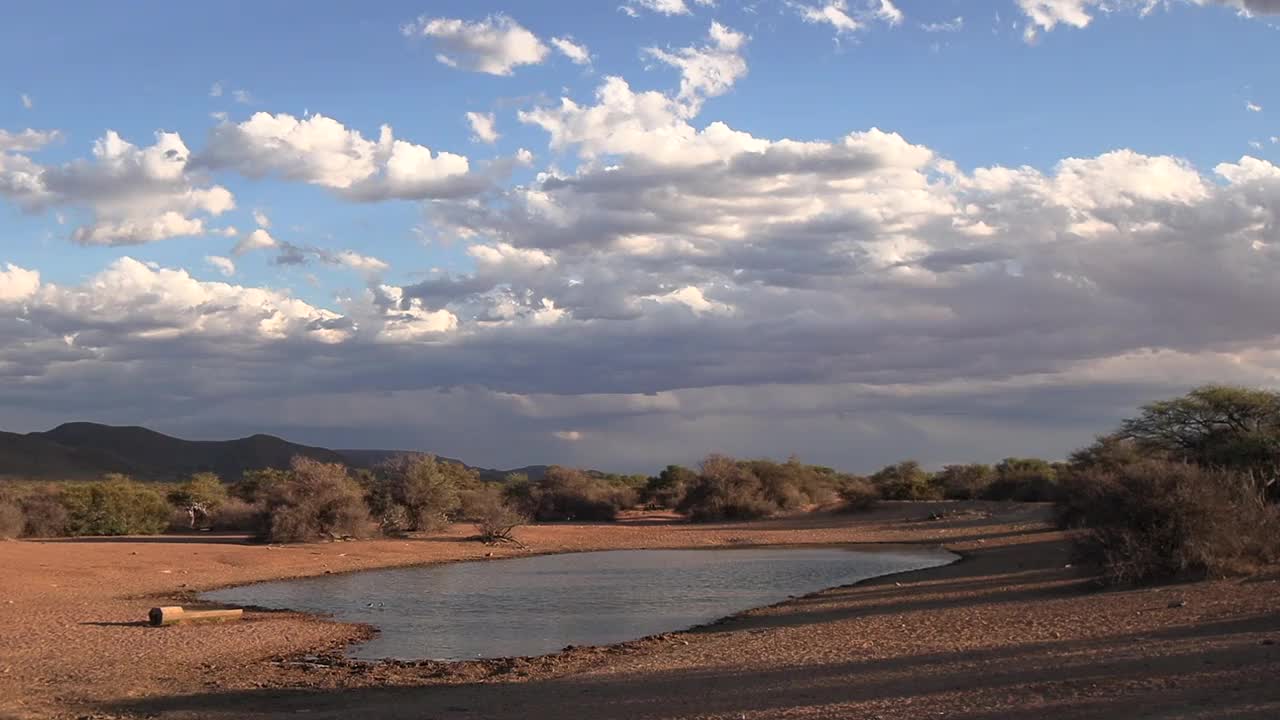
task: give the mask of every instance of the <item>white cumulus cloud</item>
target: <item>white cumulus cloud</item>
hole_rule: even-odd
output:
[[[466,118],[472,130],[472,141],[490,144],[496,143],[500,136],[495,127],[496,121],[494,113],[466,112]]]
[[[496,75],[510,75],[517,66],[540,64],[547,56],[550,50],[537,36],[506,15],[497,14],[472,22],[459,19],[422,17],[401,27],[406,36],[419,36],[432,38],[442,50],[436,56],[441,63],[458,68]]]

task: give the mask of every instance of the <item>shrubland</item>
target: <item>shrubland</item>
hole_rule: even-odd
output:
[[[1061,464],[1027,457],[1009,457],[996,464],[953,464],[931,473],[913,459],[894,463],[864,478],[801,462],[709,456],[695,469],[670,464],[655,476],[617,475],[552,465],[537,480],[515,473],[500,481],[482,481],[473,469],[428,455],[396,458],[372,469],[353,469],[297,457],[289,468],[250,471],[229,485],[215,475],[201,472],[174,484],[143,484],[118,474],[97,482],[47,483],[0,482],[0,538],[159,533],[172,521],[181,528],[250,531],[272,543],[429,532],[452,522],[472,522],[485,542],[513,540],[513,530],[528,521],[611,521],[630,508],[672,509],[695,521],[748,520],[817,507],[864,511],[881,501],[974,500],[1055,503],[1060,524],[1072,531],[1079,560],[1097,565],[1104,581],[1126,583],[1227,575],[1280,561],[1280,392],[1207,385],[1178,398],[1153,403]]]

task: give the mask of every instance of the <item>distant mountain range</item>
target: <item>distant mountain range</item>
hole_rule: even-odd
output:
[[[353,467],[372,467],[393,456],[427,454],[419,451],[357,450],[334,450],[297,444],[273,436],[261,434],[229,441],[191,441],[173,437],[142,427],[123,427],[81,422],[62,424],[50,431],[23,434],[0,432],[0,477],[46,480],[73,480],[96,479],[107,473],[123,473],[142,480],[173,480],[183,478],[195,472],[212,471],[229,481],[236,480],[247,470],[288,467],[292,458],[299,455],[326,462],[340,462]],[[507,471],[474,467],[486,479],[500,479],[510,472],[524,472],[534,479],[541,477],[547,467],[539,465]],[[466,464],[449,458],[440,458],[448,461]]]

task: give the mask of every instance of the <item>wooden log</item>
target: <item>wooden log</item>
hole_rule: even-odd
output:
[[[149,612],[149,621],[152,626],[161,626],[193,622],[219,622],[240,619],[243,615],[243,609],[195,610],[186,610],[179,606],[165,606],[152,608]]]

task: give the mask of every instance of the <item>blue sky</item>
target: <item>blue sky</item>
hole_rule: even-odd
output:
[[[688,461],[692,452],[754,448],[766,422],[751,411],[707,410],[708,395],[844,388],[929,447],[891,449],[936,459],[971,439],[931,425],[944,412],[884,404],[891,395],[966,397],[995,382],[1072,387],[1099,382],[1081,363],[1129,362],[1134,353],[1176,353],[1180,370],[1143,384],[1125,375],[1124,402],[1183,387],[1213,373],[1185,370],[1190,358],[1264,348],[1271,338],[1256,327],[1181,345],[1176,332],[1109,345],[1097,339],[1126,332],[1059,327],[1062,347],[1022,366],[1006,367],[979,349],[969,361],[901,377],[873,368],[901,366],[898,343],[928,345],[905,328],[928,314],[894,317],[901,304],[880,293],[911,265],[947,252],[997,256],[1008,283],[1039,267],[1050,278],[1100,284],[1059,263],[1070,240],[1091,239],[1079,253],[1128,253],[1124,239],[1098,235],[1099,222],[1122,234],[1164,223],[1267,247],[1275,226],[1237,221],[1207,231],[1237,181],[1215,171],[1220,163],[1280,163],[1279,15],[1267,0],[933,0],[687,1],[683,14],[655,11],[664,1],[546,3],[402,3],[41,4],[12,10],[0,33],[0,130],[57,132],[38,148],[11,146],[0,170],[0,265],[38,273],[43,295],[12,289],[8,318],[23,330],[0,351],[0,368],[15,368],[4,426],[30,430],[62,415],[153,424],[204,435],[272,429],[334,444],[399,443],[456,454],[497,454],[489,463],[547,460],[644,465],[638,451],[617,454],[625,438],[651,438],[652,451]],[[694,143],[661,160],[657,128],[623,139],[627,114],[595,98],[609,77],[670,104],[655,121],[697,133],[718,122],[755,140],[717,151],[725,165],[785,139],[837,145],[848,135],[879,128],[893,141],[864,151],[872,176],[821,177],[825,189],[869,183],[889,210],[861,199],[718,224],[710,219],[724,205],[681,204],[697,187],[680,159],[707,149]],[[222,381],[204,397],[187,378],[171,377],[184,402],[252,402],[250,368],[300,367],[315,377],[306,388],[276,382],[282,402],[321,406],[316,383],[342,396],[326,402],[377,402],[372,393],[480,393],[497,404],[449,430],[400,418],[386,428],[314,422],[307,413],[267,415],[259,428],[231,411],[200,414],[142,401],[111,411],[51,390],[68,376],[128,394],[143,357],[162,365],[167,351],[171,367],[200,352]],[[254,288],[307,303],[306,333],[326,322],[350,325],[350,355],[322,353],[274,329],[223,359],[205,349],[208,302],[186,306],[181,326],[157,332],[175,310],[92,296],[125,257],[205,283],[227,283],[243,298]],[[255,113],[332,119],[371,144],[387,124],[398,140],[465,159],[472,190],[381,190],[359,201],[317,167],[353,149],[320,158],[293,144],[278,156],[234,144]],[[545,336],[596,347],[618,336],[656,343],[803,327],[809,342],[832,332],[830,347],[811,358],[820,370],[772,353],[726,361],[711,347],[686,347],[693,368],[674,373],[665,361],[600,371],[546,351]],[[56,175],[92,174],[93,146],[109,129],[140,149],[154,144],[157,130],[179,134],[191,156],[159,199],[144,179],[133,189],[59,190]],[[502,74],[475,70],[443,34],[421,32],[431,20],[460,22],[456,41],[495,28],[534,36],[543,54]],[[585,189],[605,171],[669,172],[678,165],[685,180],[642,186],[635,197],[646,218],[610,227],[628,201]],[[1066,182],[1049,192],[1039,180],[992,184],[980,169],[1030,167],[1051,181],[1065,158],[1098,159],[1076,178],[1119,198],[1114,207]],[[989,302],[1052,308],[1060,296],[969,295],[937,276],[928,282],[958,294],[934,300],[931,311],[979,316]],[[775,455],[802,448],[824,461],[865,466],[862,450],[800,429],[761,449]],[[723,84],[679,95],[691,73],[649,50],[742,64]],[[1108,407],[1081,413],[1066,441],[1056,426],[1027,442],[1047,453],[1060,453],[1122,412]],[[469,438],[494,424],[511,400],[573,409],[529,411],[500,453]],[[849,224],[832,246],[817,247],[799,235],[755,237],[761,227],[787,227],[801,217]],[[586,115],[537,122],[529,113],[556,110],[562,97],[612,115],[602,126],[570,128]],[[19,161],[37,165],[47,191],[34,200],[4,186]],[[1154,288],[1108,290],[1146,322],[1158,314]],[[867,359],[833,339],[866,327],[898,327],[870,344],[878,354]],[[126,231],[173,207],[188,229],[144,237]],[[551,194],[561,235],[533,232],[541,187]],[[235,207],[190,209],[183,196],[224,187]],[[49,339],[76,335],[91,345],[74,361],[49,353]],[[478,143],[466,113],[492,113],[500,139]],[[591,53],[582,64],[555,50],[552,38],[568,38]],[[1274,212],[1265,191],[1239,189],[1259,218]],[[255,228],[270,233],[271,248],[232,252]],[[785,172],[757,188],[763,204],[795,177]],[[701,450],[667,435],[676,424],[707,438]],[[909,145],[932,157],[910,169],[894,164]],[[89,309],[120,302],[111,332]],[[56,300],[50,288],[85,289],[79,302]],[[931,235],[940,224],[968,228],[962,239]],[[550,177],[576,183],[573,197],[542,183]],[[738,39],[717,51],[713,23]],[[54,313],[32,298],[58,308],[42,335],[25,331]],[[913,173],[937,183],[924,203]],[[825,271],[852,257],[845,282]],[[974,328],[1018,345],[1018,332]],[[1224,267],[1223,287],[1238,286],[1237,268]],[[193,345],[160,349],[157,335]],[[517,359],[489,368],[495,351]],[[1252,164],[1248,182],[1271,182]],[[73,239],[96,226],[98,242]],[[1268,381],[1269,364],[1247,376]],[[594,404],[643,409],[597,411]]]

